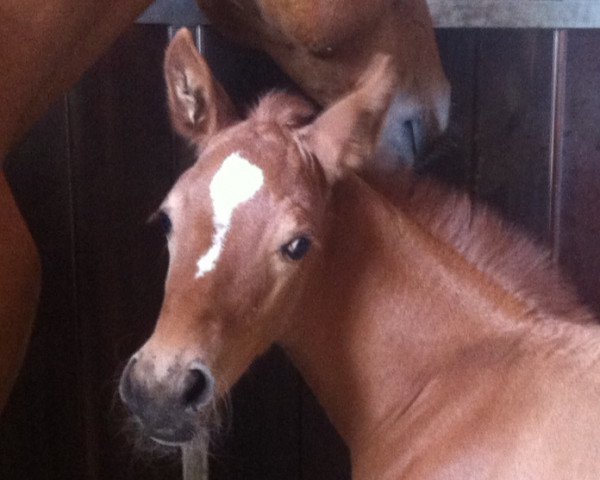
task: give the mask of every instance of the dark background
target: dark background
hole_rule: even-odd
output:
[[[136,450],[115,391],[119,373],[128,357],[150,333],[160,304],[167,257],[161,232],[145,222],[191,157],[189,149],[171,133],[166,112],[162,74],[163,51],[173,30],[164,26],[136,25],[86,74],[74,89],[60,99],[9,158],[7,171],[15,193],[41,251],[44,268],[44,282],[40,310],[23,371],[0,421],[0,480],[72,480],[176,479],[181,474],[177,457],[164,458]],[[577,284],[583,297],[598,310],[600,301],[597,287],[600,265],[600,31],[500,30],[439,30],[438,35],[443,60],[453,87],[453,118],[451,133],[458,139],[463,161],[440,170],[504,212],[508,217],[552,247],[558,261]],[[217,441],[211,465],[211,480],[342,479],[349,477],[345,451],[305,386],[280,352],[274,351],[259,361],[233,392],[231,428]],[[268,61],[254,53],[235,49],[205,27],[196,32],[203,51],[238,103],[252,104],[263,89],[287,83]]]

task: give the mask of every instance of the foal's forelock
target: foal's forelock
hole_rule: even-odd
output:
[[[288,128],[297,128],[308,124],[315,116],[317,112],[316,108],[301,97],[280,91],[274,91],[264,96],[248,117],[259,122],[273,122]]]

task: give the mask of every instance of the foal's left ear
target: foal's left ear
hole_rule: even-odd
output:
[[[390,56],[378,53],[374,58],[354,90],[328,108],[311,124],[303,128],[300,133],[306,148],[318,158],[330,184],[338,178],[348,169],[359,170],[365,167],[367,162],[371,161],[378,143],[379,137],[397,82],[397,75]]]
[[[174,129],[181,135],[195,144],[204,147],[209,138],[223,128],[233,123],[239,119],[232,102],[222,87],[213,76],[208,65],[195,46],[191,32],[186,29],[182,29],[177,32],[166,51],[164,66],[164,70],[167,88],[170,115]]]

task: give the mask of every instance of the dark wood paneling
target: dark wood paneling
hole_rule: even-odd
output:
[[[19,379],[0,421],[0,477],[4,480],[81,479],[85,471],[85,458],[73,453],[80,451],[84,433],[81,405],[81,371],[80,367],[81,341],[75,307],[72,220],[70,188],[70,161],[68,149],[65,101],[61,99],[8,159],[7,171],[9,180],[40,251],[43,268],[43,285],[39,309],[25,363]]]
[[[300,479],[301,466],[300,461],[300,410],[299,405],[300,385],[299,376],[279,349],[274,349],[267,355],[256,362],[233,390],[230,414],[230,427],[225,429],[213,448],[211,463],[211,480],[237,480]]]
[[[561,174],[560,197],[561,210],[559,224],[560,231],[559,244],[560,258],[561,262],[574,278],[584,298],[600,311],[599,275],[600,269],[600,74],[600,31],[569,31],[568,48],[562,170]]]
[[[246,109],[255,105],[261,95],[275,88],[285,88],[289,91],[297,90],[293,83],[275,64],[271,59],[261,52],[242,48],[226,39],[211,27],[202,27],[199,42],[201,50],[211,67],[215,76],[221,83],[236,105],[240,108],[240,112],[245,113]]]
[[[524,227],[539,238],[546,238],[548,233],[549,213],[549,179],[550,127],[552,103],[552,87],[553,33],[549,31],[507,30],[490,30],[482,32],[478,55],[476,128],[474,137],[477,160],[476,192],[480,197],[501,209],[509,219]]]
[[[476,122],[477,62],[481,33],[477,31],[453,30],[439,30],[436,34],[443,66],[452,87],[450,124],[447,133],[440,143],[433,147],[426,173],[437,177],[447,182],[473,190],[476,168],[476,156],[474,141]]]
[[[306,480],[346,480],[351,478],[351,469],[349,451],[320,406],[317,400],[307,386],[303,384],[302,393],[302,429],[301,460],[301,479]]]
[[[87,438],[85,448],[88,466],[87,479],[175,478],[179,468],[175,459],[164,462],[150,461],[132,450],[131,439],[123,431],[124,413],[116,393],[117,379],[124,362],[151,332],[161,301],[167,255],[163,239],[157,228],[148,226],[146,220],[157,207],[175,179],[171,132],[167,121],[162,74],[162,59],[167,40],[167,28],[146,26],[135,28],[120,39],[110,52],[91,69],[69,96],[72,154],[75,160],[73,170],[73,195],[76,238],[75,247],[78,310],[82,335],[83,355],[81,359],[84,371],[83,388]]]

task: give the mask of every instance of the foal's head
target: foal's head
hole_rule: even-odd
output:
[[[245,121],[238,120],[223,89],[217,84],[186,31],[179,32],[167,50],[165,65],[170,111],[174,128],[202,150],[195,164],[177,182],[158,211],[167,235],[170,258],[163,305],[153,335],[128,363],[121,380],[120,395],[150,436],[162,443],[183,444],[202,432],[216,398],[228,391],[257,355],[262,354],[289,326],[305,286],[315,268],[319,268],[320,246],[325,240],[327,198],[331,186],[349,168],[358,168],[373,150],[388,105],[395,77],[386,58],[376,58],[368,76],[362,80],[355,91],[312,121],[313,108],[299,98],[280,93],[266,96]]]

